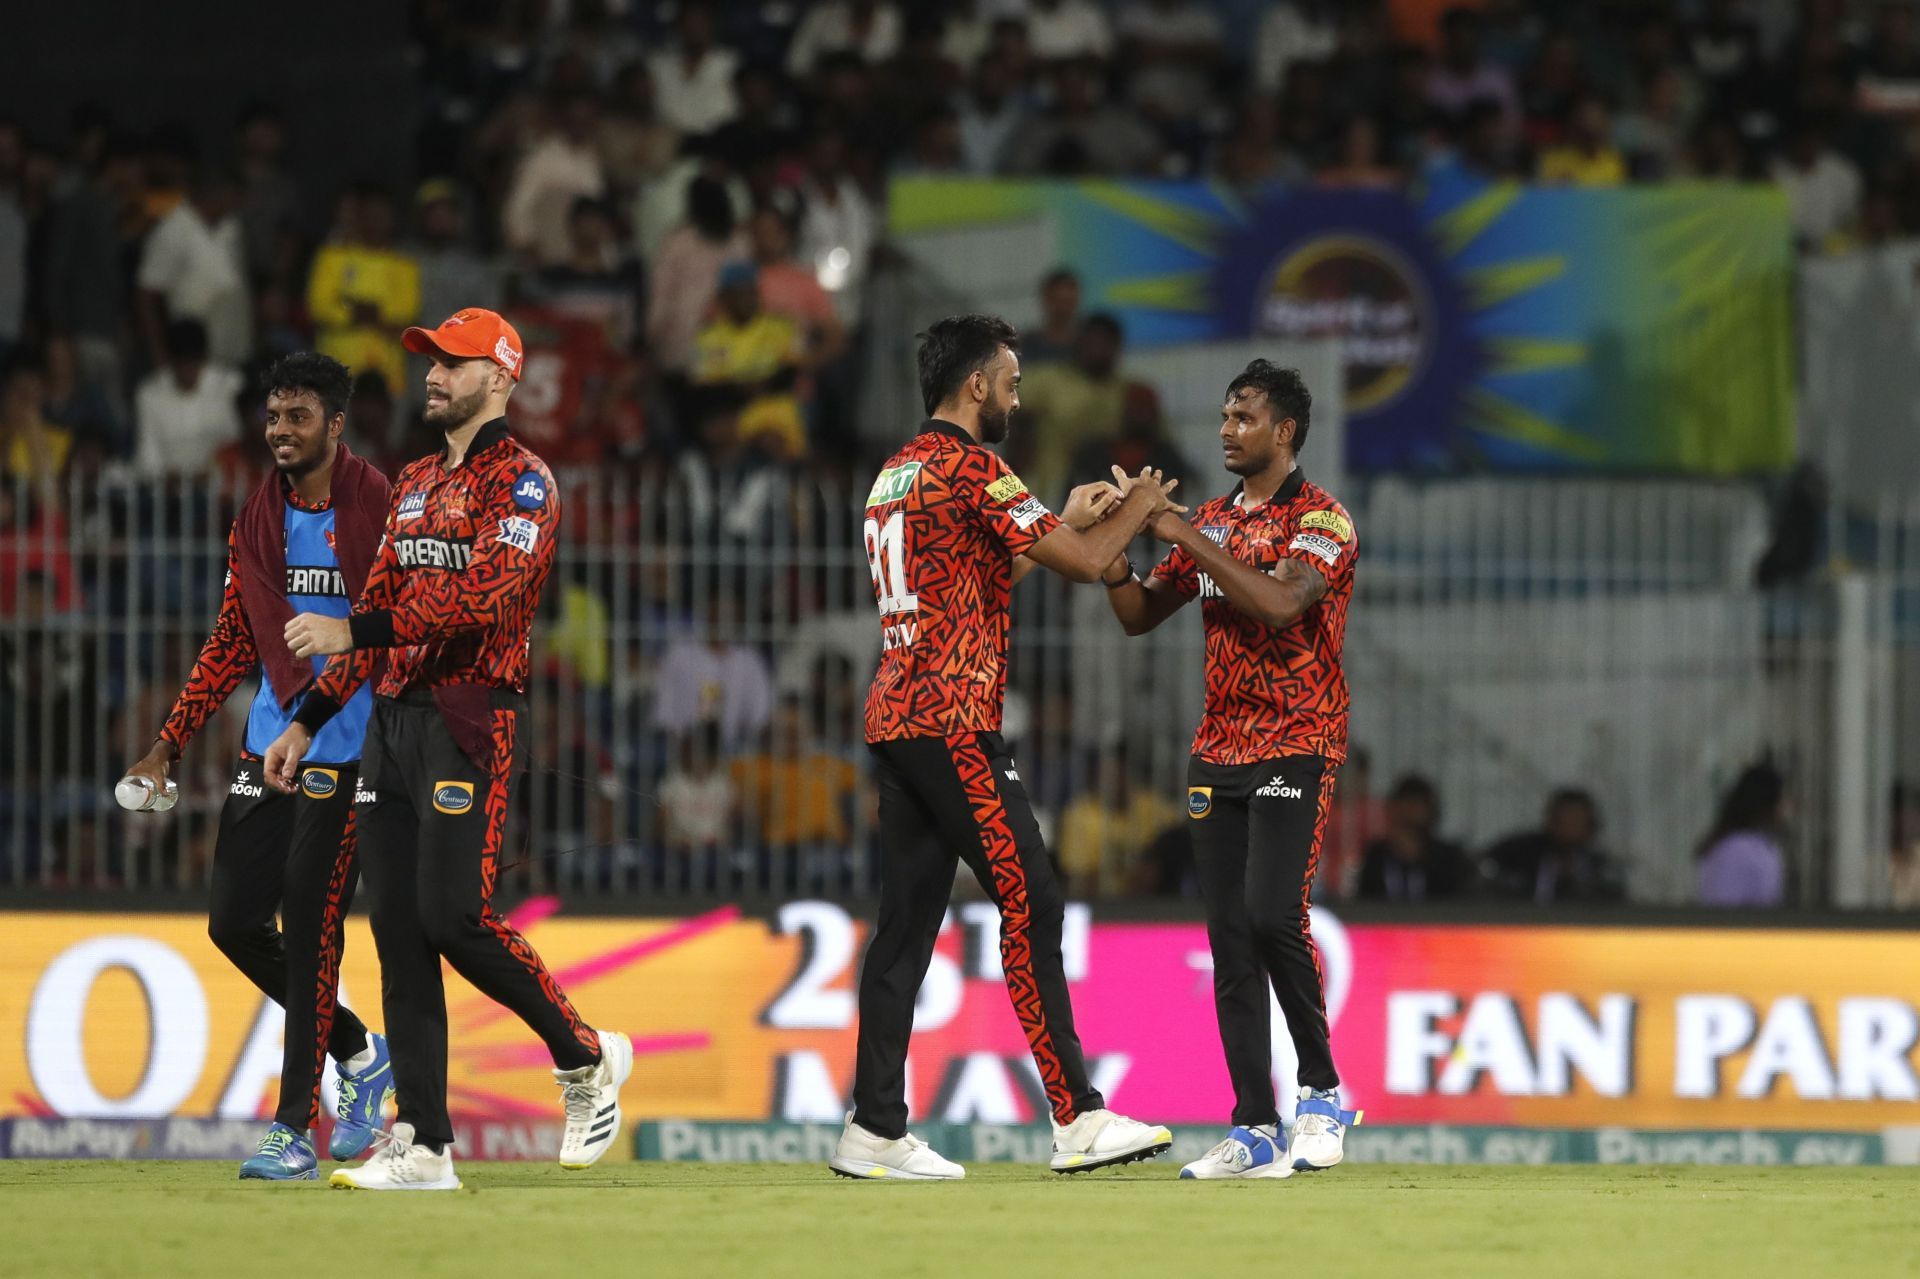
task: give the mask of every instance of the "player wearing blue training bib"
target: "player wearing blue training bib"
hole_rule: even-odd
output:
[[[308,612],[346,617],[373,561],[389,494],[386,478],[340,443],[351,377],[345,367],[322,355],[298,354],[282,359],[270,372],[264,431],[275,469],[241,511],[230,533],[225,591],[218,618],[156,743],[130,773],[163,788],[168,767],[251,673],[260,678],[219,825],[209,904],[209,936],[247,978],[286,1010],[282,1077],[275,1119],[257,1154],[241,1164],[242,1179],[313,1179],[319,1171],[311,1133],[319,1121],[321,1077],[328,1054],[338,1063],[341,1088],[330,1152],[336,1160],[356,1157],[370,1144],[393,1088],[386,1043],[336,1000],[343,923],[355,882],[356,836],[352,813],[371,695],[356,696],[318,737],[292,796],[267,786],[261,760],[325,662],[295,657],[280,635],[287,618]]]

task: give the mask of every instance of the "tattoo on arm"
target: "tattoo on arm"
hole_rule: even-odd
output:
[[[1275,578],[1290,588],[1299,592],[1298,612],[1302,613],[1320,600],[1327,592],[1327,583],[1320,571],[1311,565],[1297,559],[1285,559],[1272,571]]]

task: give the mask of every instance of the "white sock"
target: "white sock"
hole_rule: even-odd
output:
[[[370,1038],[367,1047],[353,1057],[338,1062],[338,1068],[341,1074],[357,1075],[371,1066],[376,1059],[376,1054]]]

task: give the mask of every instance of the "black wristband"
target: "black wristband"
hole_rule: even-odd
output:
[[[1115,590],[1137,580],[1137,574],[1129,558],[1124,560],[1127,572],[1121,579],[1110,581],[1102,577],[1102,585],[1109,590]]]
[[[315,737],[343,708],[340,704],[316,690],[308,692],[292,719],[292,723],[299,725]]]
[[[374,609],[366,612],[353,614],[349,619],[351,641],[354,649],[371,648],[387,648],[395,646],[394,627],[392,613],[385,609]]]

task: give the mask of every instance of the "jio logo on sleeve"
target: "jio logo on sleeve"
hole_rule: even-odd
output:
[[[516,481],[513,491],[513,499],[518,506],[526,510],[537,510],[544,506],[547,499],[547,486],[542,477],[533,471],[522,474]]]

